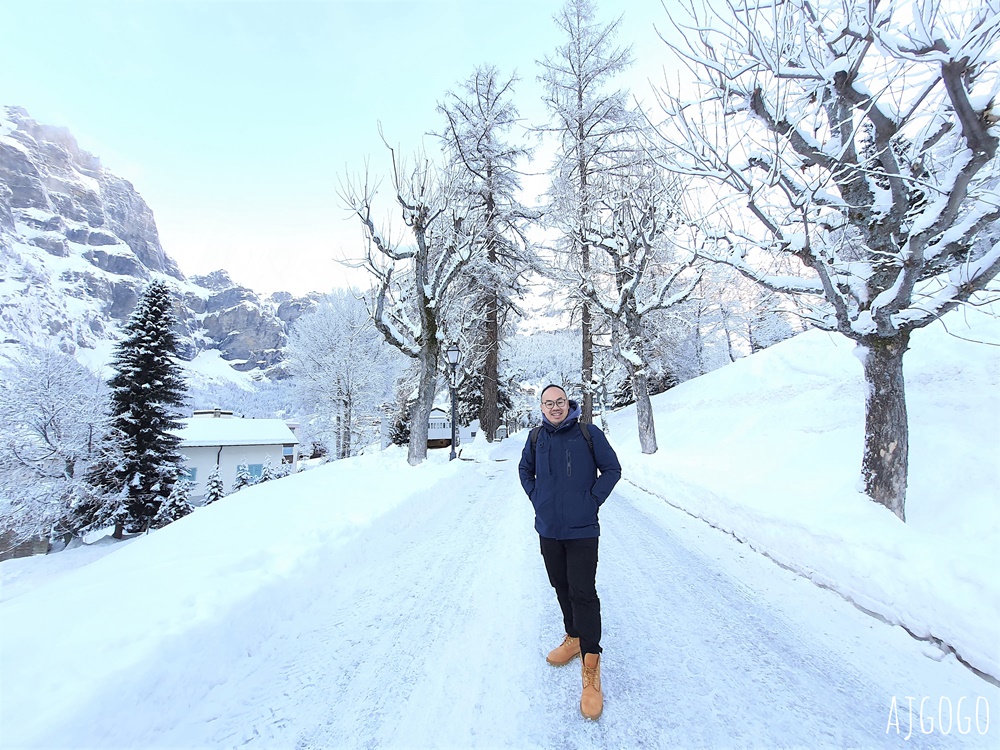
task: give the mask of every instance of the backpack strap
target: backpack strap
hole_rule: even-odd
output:
[[[582,433],[592,455],[596,462],[596,455],[593,444],[593,439],[588,425],[578,421],[578,425]],[[531,430],[529,435],[533,453],[536,449],[538,437],[543,425],[538,425]]]
[[[591,436],[589,425],[578,421],[578,426],[579,426],[592,455],[596,463],[596,454],[594,450],[592,434]]]
[[[538,425],[532,429],[529,435],[532,448],[533,453],[536,449],[539,434],[542,428],[542,425]]]

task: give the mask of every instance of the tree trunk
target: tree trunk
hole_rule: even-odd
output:
[[[480,427],[488,442],[493,442],[499,422],[498,389],[498,370],[499,326],[498,301],[496,293],[491,293],[487,301],[486,320],[486,354],[483,373],[483,381],[482,402],[479,415],[480,419]]]
[[[437,354],[438,348],[436,343],[432,346],[426,346],[421,350],[419,358],[420,368],[420,374],[417,398],[411,413],[410,432],[410,437],[408,449],[408,463],[412,466],[418,465],[426,459],[429,421],[429,415],[432,408],[437,378]]]
[[[591,265],[590,256],[590,245],[586,238],[589,224],[588,161],[586,151],[587,132],[583,121],[578,121],[576,133],[580,199],[579,233],[581,240],[581,270],[583,278],[589,282]],[[592,382],[593,378],[593,340],[591,310],[590,303],[585,299],[581,315],[582,345],[581,378],[582,382],[582,398],[580,422],[592,424],[593,406]],[[582,81],[577,82],[577,100],[578,112],[583,112],[584,96],[584,89]]]
[[[732,337],[732,333],[729,324],[730,313],[723,307],[721,312],[725,336],[727,344],[727,351],[730,362],[735,362],[736,358],[734,351]]]
[[[343,412],[341,426],[341,458],[350,458],[352,450],[352,437],[351,433],[352,425],[352,401],[349,395],[343,399]]]
[[[647,376],[644,369],[632,372],[632,383],[636,404],[639,437],[642,454],[654,454],[657,450],[657,445],[653,415],[649,393]]]
[[[866,384],[866,416],[862,474],[866,494],[905,521],[905,501],[908,466],[908,427],[902,359],[908,347],[909,331],[899,333],[890,339],[870,337],[858,343],[858,355],[863,365]]]
[[[582,365],[581,369],[582,393],[581,415],[579,421],[585,423],[592,423],[593,405],[592,383],[593,377],[593,358],[592,325],[590,304],[586,300],[583,304],[581,320],[582,338]]]

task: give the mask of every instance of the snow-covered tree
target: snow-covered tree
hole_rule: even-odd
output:
[[[123,330],[124,337],[117,346],[112,362],[115,373],[110,380],[110,412],[98,459],[88,473],[87,480],[96,490],[111,498],[117,497],[124,488],[127,492],[127,527],[135,531],[148,528],[162,500],[167,497],[180,471],[182,460],[178,450],[180,439],[173,431],[179,428],[178,408],[184,404],[185,390],[182,370],[177,358],[178,343],[174,328],[176,321],[172,309],[170,289],[164,281],[154,280],[146,287]],[[116,536],[123,530],[116,527]]]
[[[458,283],[466,282],[467,288],[460,305],[459,322],[467,330],[461,338],[473,346],[465,352],[465,370],[475,370],[481,386],[479,412],[475,415],[487,440],[492,442],[500,422],[499,365],[501,343],[508,328],[508,316],[517,313],[517,298],[523,291],[522,276],[535,262],[524,234],[524,223],[539,216],[522,206],[516,197],[520,189],[519,161],[529,155],[525,147],[511,143],[511,132],[517,121],[518,113],[512,101],[515,78],[502,78],[494,66],[477,67],[457,93],[452,93],[439,108],[448,122],[442,136],[446,156],[455,170],[457,198],[467,206],[466,221],[478,238],[471,261],[465,268]]]
[[[516,382],[541,388],[550,383],[560,384],[571,391],[581,387],[580,360],[578,354],[579,331],[574,329],[546,331],[532,333],[520,333],[508,341],[508,355],[505,359],[505,375]],[[536,402],[533,406],[537,418],[538,406]],[[539,393],[532,393],[536,401]]]
[[[104,386],[96,376],[68,355],[52,349],[24,346],[19,356],[0,368],[0,531],[12,532],[13,539],[49,538],[75,534],[79,528],[73,505],[89,463],[96,450],[103,414]]]
[[[271,456],[267,455],[262,466],[261,474],[253,480],[253,485],[261,484],[272,480],[282,476],[280,468],[274,466]]]
[[[206,488],[204,500],[205,505],[211,504],[219,500],[225,496],[224,484],[220,472],[219,466],[215,466],[209,474],[206,480]]]
[[[542,69],[540,79],[546,89],[545,101],[552,117],[552,123],[541,130],[557,135],[558,141],[556,159],[552,168],[552,185],[546,223],[557,228],[562,236],[560,247],[564,262],[577,273],[570,278],[589,277],[592,264],[590,234],[594,201],[600,198],[600,190],[595,190],[600,175],[611,166],[631,157],[631,152],[621,154],[619,136],[633,127],[637,119],[626,108],[627,93],[620,89],[604,90],[614,78],[631,64],[631,49],[613,46],[621,18],[605,26],[596,21],[596,6],[593,0],[568,0],[554,19],[564,38],[554,54],[539,62]],[[581,367],[583,388],[581,421],[592,421],[593,339],[594,326],[592,304],[571,286],[567,292],[579,300],[582,347]]]
[[[428,427],[441,359],[441,311],[448,303],[457,274],[470,259],[478,238],[465,229],[466,207],[459,198],[452,175],[437,168],[425,159],[419,159],[411,169],[397,159],[394,151],[390,149],[393,164],[392,181],[394,196],[408,234],[407,242],[393,238],[376,225],[374,214],[375,187],[366,181],[362,184],[346,184],[341,197],[360,220],[366,233],[367,251],[363,264],[375,281],[376,288],[371,314],[374,325],[389,343],[417,362],[419,367],[418,395],[412,413],[407,463],[414,466],[426,459]]]
[[[233,494],[244,488],[254,484],[254,478],[251,474],[249,468],[246,457],[237,466],[236,474],[231,488],[229,494]]]
[[[912,333],[966,302],[1000,272],[1000,241],[982,241],[983,230],[1000,217],[997,84],[1000,5],[994,0],[965,5],[928,0],[785,0],[748,5],[692,6],[687,20],[673,12],[682,33],[679,51],[700,86],[699,91],[663,93],[666,116],[662,131],[672,148],[669,160],[675,170],[703,181],[701,230],[711,246],[706,255],[730,265],[771,290],[812,299],[814,324],[855,340],[867,387],[862,477],[866,494],[904,520],[908,459],[908,426],[902,363]],[[775,275],[769,265],[779,256],[797,260],[798,275]]]
[[[609,283],[591,272],[591,278],[581,278],[582,291],[611,321],[611,350],[628,371],[636,404],[640,444],[643,454],[653,454],[658,449],[648,383],[652,358],[647,345],[645,322],[649,312],[668,309],[683,302],[695,289],[700,279],[700,271],[684,276],[694,258],[692,254],[682,258],[667,241],[670,232],[679,222],[679,186],[676,180],[666,178],[659,168],[637,155],[632,164],[605,177],[603,195],[593,202],[589,240],[592,246],[604,252],[609,262]]]
[[[161,503],[157,512],[152,521],[151,527],[155,529],[161,528],[191,513],[194,509],[190,499],[192,487],[191,483],[184,479],[178,479],[174,484],[169,495]]]
[[[371,426],[377,423],[379,406],[389,396],[403,357],[388,345],[372,323],[364,300],[345,290],[339,290],[321,299],[315,308],[298,319],[292,328],[286,353],[286,363],[301,391],[301,399],[311,417],[310,425],[313,435],[320,438],[332,451],[335,458],[348,458],[359,442],[374,438]]]

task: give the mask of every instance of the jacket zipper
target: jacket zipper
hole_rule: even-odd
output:
[[[572,475],[571,454],[569,450],[566,451],[567,465],[567,477],[571,477]]]

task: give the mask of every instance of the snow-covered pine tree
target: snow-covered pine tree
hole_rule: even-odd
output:
[[[161,528],[193,512],[194,508],[190,500],[192,486],[190,482],[180,478],[174,484],[168,497],[162,502],[152,522],[152,528],[156,529]]]
[[[215,466],[206,479],[205,505],[211,504],[219,500],[225,496],[224,485],[220,472],[219,467]]]
[[[393,420],[389,435],[391,442],[395,445],[401,446],[408,445],[410,438],[410,425],[412,404],[405,400],[400,406]]]
[[[465,351],[466,370],[473,369],[479,382],[479,407],[476,413],[462,417],[465,425],[478,418],[487,440],[492,442],[501,419],[500,394],[500,349],[512,313],[517,314],[517,300],[524,292],[523,276],[536,261],[524,234],[526,221],[538,219],[540,215],[523,207],[516,198],[520,188],[519,162],[530,155],[526,148],[513,142],[510,134],[517,121],[518,112],[512,101],[515,78],[501,78],[495,66],[476,67],[457,93],[453,93],[437,109],[446,116],[447,125],[441,136],[446,155],[456,172],[456,192],[469,209],[466,221],[470,230],[478,237],[473,258],[463,270],[458,283],[463,289],[459,315],[464,333],[459,337],[471,344],[472,351]]]
[[[118,344],[112,363],[116,373],[110,380],[109,415],[99,457],[87,476],[87,481],[104,496],[113,497],[127,489],[125,526],[132,531],[141,531],[149,527],[163,499],[167,497],[180,471],[182,460],[178,450],[180,439],[173,431],[181,426],[176,415],[185,398],[185,386],[177,355],[178,346],[169,288],[164,281],[154,280],[146,287],[123,330],[124,337]],[[123,529],[117,523],[115,533],[119,537]]]
[[[279,469],[273,466],[271,455],[265,457],[260,476],[253,481],[254,486],[280,477],[281,475]]]
[[[254,478],[250,473],[248,464],[245,457],[237,467],[236,476],[229,494],[233,494],[246,487],[254,484]]]
[[[551,172],[550,206],[545,219],[562,233],[562,250],[571,274],[564,280],[579,304],[582,339],[582,422],[591,422],[593,409],[594,317],[593,303],[575,293],[580,277],[589,278],[592,264],[590,234],[595,199],[600,197],[594,186],[603,173],[622,162],[617,136],[632,129],[637,121],[626,108],[627,92],[621,89],[605,91],[604,87],[632,63],[631,47],[619,48],[613,46],[621,19],[606,25],[597,22],[595,0],[568,0],[554,19],[563,34],[563,41],[552,55],[539,62],[542,69],[540,79],[546,87],[545,101],[552,115],[552,123],[540,129],[558,136],[559,144]]]

